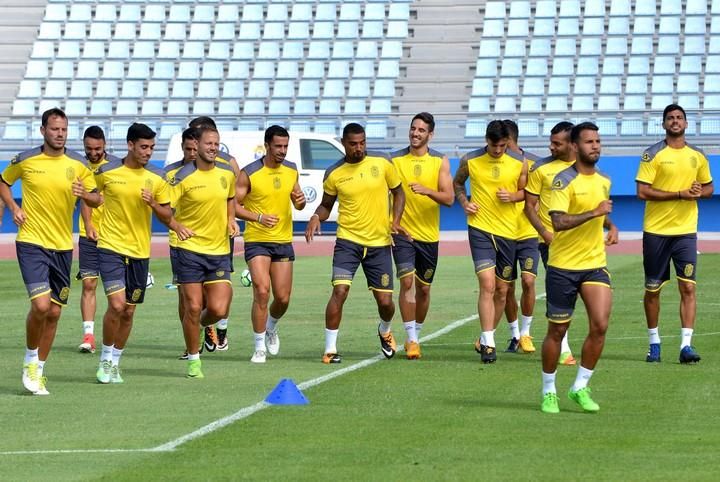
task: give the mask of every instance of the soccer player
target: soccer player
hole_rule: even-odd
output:
[[[343,360],[337,349],[337,339],[344,305],[356,270],[361,264],[367,280],[368,288],[373,292],[380,318],[378,329],[382,353],[387,358],[392,358],[397,350],[391,327],[391,322],[396,308],[392,299],[393,285],[391,249],[391,232],[410,236],[400,224],[405,204],[405,197],[397,170],[388,156],[382,153],[366,150],[366,137],[364,128],[356,123],[348,123],[343,130],[342,141],[345,151],[345,156],[326,170],[323,186],[324,193],[320,204],[308,222],[305,235],[308,242],[312,241],[314,234],[319,233],[320,223],[328,218],[335,201],[339,202],[337,237],[333,256],[332,293],[325,310],[325,348],[322,363],[339,363]],[[388,220],[389,204],[388,189],[392,195],[392,222]]]
[[[153,212],[164,224],[174,226],[181,240],[188,234],[173,224],[169,190],[162,171],[147,164],[154,150],[156,133],[145,124],[134,123],[128,128],[127,137],[128,154],[122,160],[105,164],[99,168],[95,174],[97,185],[104,198],[104,212],[98,239],[99,260],[100,272],[108,304],[103,320],[103,338],[100,362],[96,375],[98,383],[124,383],[119,367],[120,359],[131,331],[136,306],[144,301],[149,262],[151,234],[151,216]]]
[[[103,204],[93,209],[81,202],[81,215],[79,221],[79,271],[76,278],[82,281],[82,293],[80,303],[83,328],[83,341],[78,347],[80,352],[95,353],[94,323],[96,311],[96,291],[99,274],[97,242],[99,228],[101,223],[103,210]],[[107,153],[105,136],[103,130],[98,126],[90,126],[85,131],[83,137],[83,143],[87,164],[93,173],[102,165],[112,161],[119,161],[117,157]]]
[[[513,263],[513,271],[519,265],[522,291],[520,304],[522,327],[518,327],[518,306],[515,296],[515,273],[508,289],[508,295],[506,299],[505,312],[511,332],[511,338],[506,352],[517,352],[519,347],[522,352],[529,353],[536,352],[530,334],[536,297],[535,286],[539,258],[537,233],[522,211],[524,207],[524,195],[518,203],[519,212],[517,220],[516,246],[515,259]],[[523,191],[527,182],[527,171],[540,158],[534,154],[526,151],[519,147],[518,142],[519,130],[517,125],[514,121],[507,119],[502,121],[507,127],[510,134],[508,145],[508,150],[521,156],[526,161],[517,187],[517,191]]]
[[[100,200],[93,177],[81,154],[66,149],[68,119],[62,110],[55,108],[43,112],[40,130],[43,140],[42,146],[22,152],[13,158],[0,177],[0,197],[12,213],[14,222],[19,226],[16,242],[17,259],[30,300],[30,309],[26,319],[26,348],[22,372],[22,381],[26,390],[37,395],[48,395],[44,367],[53,343],[62,307],[66,305],[69,293],[73,243],[72,236],[72,220],[74,208],[78,197],[92,207],[99,205]],[[17,180],[21,180],[22,208],[14,201],[10,188]]]
[[[570,139],[570,133],[574,126],[571,122],[562,121],[554,126],[551,132],[549,148],[552,156],[539,160],[529,169],[528,180],[525,190],[525,201],[524,212],[527,218],[539,235],[539,251],[543,264],[547,269],[548,251],[554,237],[552,224],[548,210],[553,180],[557,174],[571,166],[575,161],[575,156]],[[567,330],[562,340],[561,352],[559,360],[561,365],[571,366],[576,364],[568,340]]]
[[[575,381],[567,396],[586,412],[597,412],[600,406],[592,400],[588,383],[602,352],[611,309],[612,297],[606,259],[605,244],[615,244],[618,238],[617,230],[608,217],[612,209],[612,202],[609,198],[610,180],[595,168],[601,152],[601,144],[597,126],[586,121],[572,128],[571,141],[577,159],[574,165],[560,172],[553,181],[549,210],[555,234],[549,252],[546,282],[548,329],[542,348],[542,365],[543,397],[541,410],[546,413],[558,413],[559,409],[555,380],[562,339],[571,322],[578,294],[582,297],[588,316],[589,330],[582,349],[582,356]],[[604,236],[604,227],[608,229],[607,237]]]
[[[407,340],[404,345],[408,360],[421,358],[419,336],[429,309],[431,284],[436,273],[439,241],[440,205],[451,206],[454,198],[448,157],[428,147],[433,136],[435,124],[434,118],[430,113],[422,112],[413,117],[409,131],[410,146],[391,154],[392,161],[399,173],[405,197],[405,207],[401,225],[412,236],[412,242],[402,235],[394,234],[392,251],[400,284],[399,305]]]
[[[469,244],[479,285],[478,310],[481,327],[481,336],[475,343],[475,348],[480,354],[483,363],[493,363],[497,360],[494,332],[505,307],[509,285],[513,278],[513,265],[515,261],[517,221],[519,211],[517,202],[524,194],[517,189],[524,165],[524,159],[518,154],[507,151],[510,135],[507,127],[500,119],[489,122],[486,131],[486,147],[472,151],[462,158],[454,179],[455,196],[468,217]],[[471,199],[466,195],[465,182],[470,179]]]
[[[297,165],[285,159],[288,147],[289,133],[281,126],[273,125],[265,130],[264,142],[266,155],[241,169],[236,198],[238,217],[246,221],[244,236],[244,256],[251,275],[253,290],[253,301],[251,312],[254,340],[254,352],[250,361],[254,363],[266,363],[266,354],[278,355],[280,345],[277,323],[287,310],[291,293],[294,253],[292,242],[292,208],[303,210],[307,202],[299,184]],[[272,302],[268,307],[271,288],[273,296]]]
[[[685,141],[687,121],[684,109],[675,103],[664,108],[662,125],[666,132],[665,139],[649,147],[643,154],[636,177],[638,197],[646,202],[643,229],[643,261],[645,277],[644,307],[649,337],[649,348],[646,358],[646,362],[661,362],[661,343],[658,329],[661,289],[670,279],[670,260],[674,265],[680,296],[681,339],[679,361],[683,364],[700,362],[700,357],[691,344],[696,315],[696,287],[698,199],[711,198],[714,189],[707,158],[701,150]]]
[[[192,378],[203,378],[199,349],[200,326],[209,326],[227,316],[232,298],[229,236],[236,236],[240,233],[235,218],[235,176],[230,166],[215,163],[220,140],[218,130],[206,127],[198,128],[197,152],[196,161],[185,164],[171,179],[171,199],[175,220],[186,229],[187,237],[178,236],[171,259],[182,299],[183,312],[182,316],[183,330],[188,356],[187,377]]]

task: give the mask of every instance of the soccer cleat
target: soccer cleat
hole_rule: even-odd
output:
[[[571,366],[576,365],[576,361],[571,352],[562,352],[559,358],[559,364],[567,366]]]
[[[686,346],[681,349],[679,357],[679,362],[682,364],[691,364],[699,362],[701,358],[692,346]]]
[[[496,348],[488,346],[482,345],[481,354],[481,360],[484,364],[488,364],[495,363],[497,359]]]
[[[43,396],[45,395],[49,395],[50,394],[46,387],[47,382],[47,378],[43,376],[41,377],[40,378],[39,387],[37,391],[32,394],[36,395]]]
[[[218,339],[217,335],[213,326],[206,326],[204,332],[204,343],[205,349],[209,352],[213,352],[216,350],[218,343]]]
[[[38,362],[23,364],[22,377],[22,382],[26,390],[32,393],[38,392],[40,385],[40,377],[38,373]]]
[[[389,331],[385,334],[381,334],[378,327],[378,335],[380,339],[381,349],[382,354],[384,355],[387,360],[393,357],[396,351],[396,343],[392,331]]]
[[[265,340],[267,347],[268,353],[271,355],[277,355],[279,352],[280,343],[277,328],[273,331],[267,330],[265,334]]]
[[[505,352],[512,353],[516,353],[518,350],[519,341],[518,339],[513,337],[509,341],[508,347],[505,351]]]
[[[649,349],[646,356],[646,362],[661,362],[661,343],[652,343],[649,345]]]
[[[482,354],[483,349],[484,345],[482,345],[479,339],[476,339],[474,343],[474,347],[475,351],[479,354]]]
[[[111,379],[111,372],[112,364],[110,360],[106,360],[100,362],[96,375],[97,380],[99,383],[106,384],[110,383]]]
[[[560,412],[558,402],[558,398],[556,393],[546,393],[543,398],[541,405],[541,411],[545,413],[555,414]]]
[[[124,381],[121,375],[119,367],[117,365],[113,365],[111,368],[111,377],[110,382],[115,384],[119,384],[124,383]]]
[[[85,334],[83,338],[82,342],[78,347],[79,351],[83,353],[95,353],[96,349],[94,335],[92,334]]]
[[[407,359],[412,360],[421,358],[421,351],[419,343],[415,342],[407,341],[404,345],[405,350]]]
[[[201,368],[202,367],[202,363],[200,359],[195,360],[188,360],[188,369],[186,377],[189,378],[193,378],[200,379],[204,378]]]
[[[266,352],[263,350],[256,350],[250,360],[253,363],[261,364],[262,363],[266,363]]]
[[[340,354],[336,353],[324,353],[322,359],[322,363],[327,364],[337,364],[342,362],[342,358]]]
[[[598,404],[592,400],[590,396],[591,392],[589,387],[586,387],[576,391],[570,390],[568,393],[568,398],[577,403],[581,407],[583,411],[590,412],[598,412],[600,408]]]
[[[536,350],[532,341],[532,336],[528,335],[521,335],[519,342],[519,346],[522,352],[527,353],[534,353]]]
[[[218,328],[216,331],[218,340],[217,347],[217,351],[224,351],[228,350],[228,345],[229,345],[227,337],[227,329],[222,329]]]

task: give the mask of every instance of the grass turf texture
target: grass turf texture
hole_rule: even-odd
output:
[[[537,302],[533,332],[538,351],[535,355],[500,354],[496,365],[482,365],[471,344],[480,331],[477,319],[423,345],[423,359],[408,361],[400,354],[306,390],[307,407],[274,406],[166,453],[125,452],[84,454],[84,449],[146,449],[159,446],[264,399],[282,377],[304,382],[379,354],[376,309],[360,272],[346,306],[339,342],[343,365],[322,366],[324,306],[329,295],[330,258],[300,258],[295,264],[295,285],[289,311],[280,323],[281,353],[260,367],[249,362],[253,347],[248,313],[252,293],[237,282],[229,330],[230,350],[203,355],[205,380],[185,380],[186,362],[176,359],[184,347],[176,311],[177,292],[161,288],[170,279],[168,261],[161,258],[150,263],[156,282],[137,311],[135,326],[121,364],[126,384],[101,386],[94,381],[99,355],[80,354],[79,281],[74,283],[69,307],[64,310],[54,348],[46,367],[50,397],[24,395],[20,379],[27,300],[15,262],[0,262],[3,336],[0,340],[0,402],[4,435],[0,443],[0,478],[7,480],[73,479],[140,480],[316,480],[321,477],[345,480],[474,480],[480,475],[497,479],[634,480],[685,478],[712,480],[720,435],[713,422],[717,413],[719,359],[716,348],[720,329],[717,319],[720,255],[701,255],[699,263],[698,328],[694,343],[703,359],[699,366],[680,366],[677,361],[679,346],[678,297],[673,281],[664,291],[661,324],[663,363],[646,364],[647,339],[642,308],[642,264],[638,256],[615,256],[609,261],[614,283],[614,306],[605,351],[591,382],[601,412],[594,415],[581,413],[564,395],[575,377],[576,367],[558,367],[559,415],[541,414],[540,346],[545,332],[544,299]],[[468,257],[443,257],[433,289],[430,316],[423,335],[476,313],[477,286]],[[577,356],[588,325],[580,302],[569,336]],[[77,454],[7,455],[22,450],[81,450]],[[495,337],[501,352],[508,332],[503,319]],[[394,330],[399,346],[405,339],[397,312]],[[106,305],[99,295],[98,320]]]

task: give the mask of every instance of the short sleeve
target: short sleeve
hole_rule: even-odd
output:
[[[394,189],[398,187],[402,182],[396,167],[392,162],[388,162],[386,166],[385,173],[385,178],[387,184],[390,189]]]
[[[9,185],[13,184],[21,177],[22,173],[22,168],[19,163],[11,162],[4,170],[1,175],[3,180]]]
[[[154,190],[153,195],[157,202],[162,205],[165,204],[169,204],[171,201],[170,187],[163,177],[158,177],[159,182],[154,183]]]
[[[655,160],[655,158],[650,159],[649,155],[646,151],[643,156],[639,165],[636,177],[636,181],[639,182],[652,185],[655,180],[656,175],[657,171]]]
[[[528,181],[524,191],[534,195],[540,195],[542,187],[542,175],[539,171],[539,166],[538,168],[529,170],[528,177]]]
[[[335,183],[333,173],[327,176],[323,183],[323,188],[324,192],[332,196],[337,196],[337,188]]]
[[[92,170],[85,165],[81,163],[79,175],[80,180],[87,191],[90,192],[97,190],[98,188],[96,181],[93,174]]]
[[[571,192],[572,188],[571,185],[565,184],[556,187],[557,181],[555,181],[551,192],[548,212],[551,213],[556,212],[563,213],[567,213],[569,209]]]
[[[712,178],[710,170],[709,165],[708,159],[703,155],[701,159],[700,165],[698,167],[697,177],[697,181],[702,184],[708,184],[712,182]]]

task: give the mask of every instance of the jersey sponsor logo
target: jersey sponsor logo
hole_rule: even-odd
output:
[[[694,265],[689,263],[687,264],[686,264],[683,270],[684,275],[688,277],[692,276],[694,271]]]
[[[132,292],[131,299],[134,303],[135,302],[139,300],[141,295],[142,295],[142,290],[138,288],[139,289],[136,289]]]
[[[227,181],[225,177],[221,177],[220,180],[220,184],[222,189],[227,189]]]
[[[178,182],[177,178],[175,176],[171,176],[167,181],[171,186],[175,186]]]
[[[562,189],[564,186],[564,182],[560,179],[555,179],[552,185],[553,190],[554,189]]]
[[[389,286],[390,279],[390,275],[386,273],[385,273],[383,274],[382,275],[380,281],[382,287],[386,287]]]
[[[19,162],[18,157],[18,155],[15,155],[10,161],[11,164],[15,164]]]
[[[377,178],[379,175],[379,168],[376,166],[372,166],[370,170],[371,176]]]
[[[641,159],[642,162],[649,162],[650,160],[650,156],[648,152],[644,152]]]
[[[69,181],[73,181],[75,178],[75,169],[71,167],[68,167],[66,170],[65,175],[66,173],[66,179]]]
[[[70,290],[68,286],[62,288],[59,294],[59,297],[61,301],[66,301],[68,298]]]

